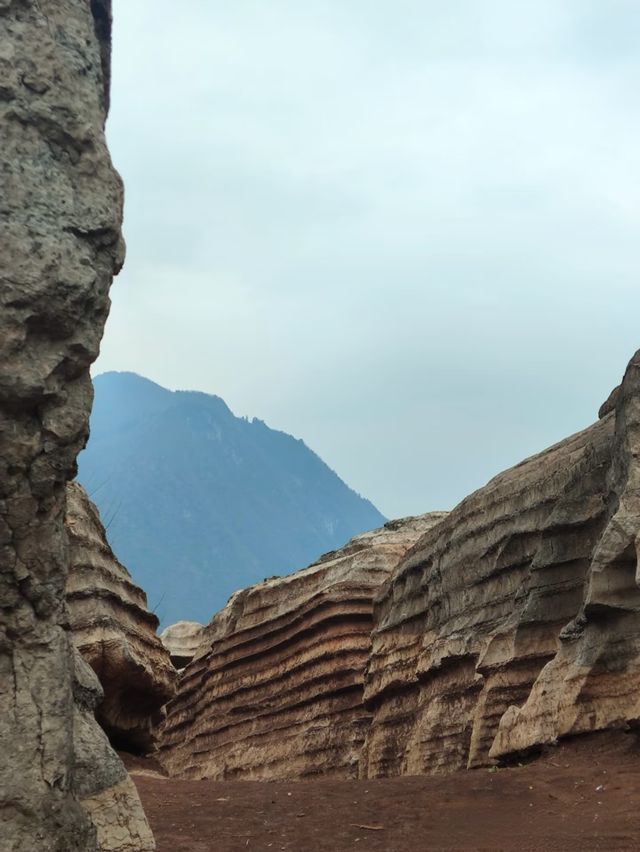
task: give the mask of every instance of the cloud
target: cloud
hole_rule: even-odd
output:
[[[534,3],[337,0],[172,4],[116,0],[113,105],[108,131],[114,159],[126,178],[128,261],[117,286],[99,369],[133,369],[172,387],[195,387],[222,395],[238,413],[253,415],[301,436],[351,483],[391,516],[450,505],[499,469],[590,421],[638,343],[638,117],[634,106],[640,63],[635,54],[640,16],[634,2],[544,1]]]

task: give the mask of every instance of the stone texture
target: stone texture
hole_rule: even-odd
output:
[[[611,392],[609,396],[599,409],[598,416],[601,420],[603,418],[615,410],[619,397],[621,389],[621,386],[616,386]]]
[[[175,693],[176,673],[168,652],[157,635],[158,618],[148,610],[145,593],[134,584],[127,570],[119,563],[109,545],[97,509],[77,482],[68,484],[66,522],[70,545],[70,570],[67,578],[66,594],[69,617],[75,645],[98,677],[105,695],[95,715],[114,746],[128,750],[151,751],[154,745],[152,730],[163,719],[162,708]]]
[[[343,549],[327,554],[315,564],[290,576],[270,579],[235,594],[207,626],[201,646],[181,678],[176,699],[168,705],[168,717],[161,734],[161,760],[170,773],[191,778],[236,778],[253,779],[300,778],[316,774],[339,778],[357,777],[359,754],[371,718],[362,705],[363,676],[369,655],[373,595],[422,532],[441,521],[443,512],[389,523],[384,528],[355,537]]]
[[[97,849],[101,852],[153,852],[155,845],[135,787],[122,763],[111,747],[105,734],[96,724],[95,713],[103,698],[103,691],[93,670],[83,659],[79,652],[74,649],[73,762],[71,768],[73,775],[73,789],[90,819],[95,832]]]
[[[203,639],[204,625],[193,621],[179,621],[163,630],[159,637],[170,654],[171,660],[176,669],[182,670],[194,657]]]
[[[93,796],[83,799],[82,803],[96,827],[99,849],[113,852],[153,852],[156,847],[135,786],[131,778],[126,774],[120,783],[109,785]]]
[[[615,431],[613,436],[611,464],[607,472],[607,523],[593,551],[584,590],[584,598],[578,614],[562,631],[557,653],[541,672],[522,708],[510,707],[501,720],[491,754],[496,757],[553,742],[560,737],[640,722],[640,482],[640,352],[635,355],[615,396]]]
[[[500,475],[455,508],[442,523],[425,534],[395,573],[376,603],[371,657],[365,687],[365,703],[373,716],[360,763],[362,776],[379,776],[429,772],[475,766],[553,741],[558,737],[633,722],[640,716],[640,598],[637,551],[640,526],[640,352],[631,361],[621,387],[593,426]]]
[[[110,5],[102,0],[0,0],[0,341],[0,754],[0,821],[3,852],[92,852],[96,849],[127,848],[127,825],[136,825],[137,836],[129,835],[131,849],[150,849],[153,845],[137,797],[131,789],[118,800],[119,847],[112,846],[106,827],[115,815],[112,808],[104,810],[98,826],[86,801],[123,787],[127,777],[91,714],[98,686],[80,675],[66,621],[64,593],[69,550],[64,525],[66,482],[75,473],[75,460],[86,439],[92,396],[89,367],[96,356],[109,306],[108,288],[123,259],[121,182],[110,161],[104,138],[107,81],[104,71],[108,46],[103,24]],[[82,766],[92,766],[91,789]],[[99,27],[91,9],[103,19]]]

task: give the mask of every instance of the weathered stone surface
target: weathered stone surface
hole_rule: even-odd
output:
[[[365,701],[373,716],[360,769],[365,777],[430,772],[476,765],[571,734],[637,721],[640,715],[640,597],[637,553],[640,525],[640,353],[630,362],[620,391],[613,397],[614,408],[593,426],[504,473],[462,502],[440,525],[425,534],[393,576],[376,605],[371,657],[365,688]]]
[[[152,730],[163,719],[162,708],[175,693],[176,672],[166,649],[157,635],[158,618],[148,610],[145,593],[134,584],[126,568],[119,563],[110,547],[97,509],[77,482],[68,484],[66,522],[70,545],[70,570],[67,578],[66,593],[70,624],[75,645],[97,675],[105,695],[97,709],[96,716],[112,743],[122,749],[150,751],[154,744]]]
[[[355,537],[343,549],[327,554],[315,564],[292,575],[268,580],[235,594],[209,624],[200,648],[180,679],[177,698],[169,704],[167,721],[161,735],[161,760],[170,773],[191,777],[264,779],[299,778],[315,774],[342,778],[357,777],[360,750],[370,719],[362,704],[362,684],[369,653],[373,595],[409,548],[425,530],[441,521],[443,512],[388,523],[384,528]]]
[[[541,672],[522,708],[510,707],[502,719],[490,754],[496,757],[555,741],[558,737],[640,722],[640,352],[633,357],[615,397],[615,430],[613,438],[611,463],[607,473],[607,523],[593,551],[584,590],[584,599],[576,618],[563,628],[557,653]]]
[[[179,621],[163,630],[160,635],[160,639],[169,652],[173,665],[181,671],[194,657],[203,639],[204,625],[191,621]]]
[[[109,306],[108,289],[124,258],[121,234],[122,188],[105,145],[106,83],[102,61],[108,50],[98,37],[92,9],[108,12],[107,0],[0,0],[0,372],[0,755],[0,836],[3,852],[92,852],[97,849],[126,848],[127,825],[143,826],[129,848],[150,849],[153,845],[137,798],[131,789],[119,802],[120,847],[111,845],[108,808],[98,824],[83,801],[121,786],[127,778],[90,711],[98,691],[79,671],[65,614],[64,593],[69,551],[64,526],[66,481],[74,475],[76,455],[85,442],[92,397],[89,367],[96,356]],[[90,791],[83,766],[95,769]]]
[[[71,769],[73,776],[73,789],[91,820],[96,836],[97,849],[101,852],[153,852],[155,845],[135,787],[121,761],[112,749],[104,732],[96,725],[95,712],[103,697],[103,691],[92,668],[84,661],[78,651],[74,649],[73,763]]]
[[[615,410],[619,397],[621,388],[617,385],[611,392],[608,398],[601,406],[598,413],[600,420]]]

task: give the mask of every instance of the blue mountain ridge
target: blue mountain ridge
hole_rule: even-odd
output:
[[[348,487],[303,441],[268,427],[263,421],[236,417],[221,398],[196,391],[170,391],[134,373],[109,372],[94,378],[95,395],[89,444],[79,457],[78,478],[100,510],[113,550],[147,594],[149,605],[166,625],[182,618],[207,622],[226,602],[232,592],[275,574],[282,575],[306,566],[325,552],[341,546],[353,535],[382,525],[385,519],[373,505]]]

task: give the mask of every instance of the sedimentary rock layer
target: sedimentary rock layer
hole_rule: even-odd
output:
[[[442,512],[387,524],[384,528],[355,537],[342,549],[328,554],[310,567],[286,577],[270,579],[235,594],[208,625],[200,649],[180,679],[178,695],[168,708],[168,717],[161,734],[161,759],[170,772],[187,777],[264,779],[299,778],[315,774],[342,778],[357,777],[360,751],[370,719],[362,704],[362,685],[369,654],[373,595],[412,544],[428,529],[442,520]]]
[[[97,353],[109,305],[108,289],[124,258],[121,235],[122,189],[105,144],[109,0],[3,0],[0,4],[0,328],[0,754],[0,836],[3,848],[16,852],[92,852],[97,849],[150,849],[154,846],[137,795],[91,713],[101,688],[76,654],[66,623],[64,594],[69,555],[64,525],[66,483],[75,473],[75,459],[86,440],[92,396],[89,368]]]
[[[66,522],[70,545],[70,569],[66,585],[68,612],[75,645],[97,675],[105,695],[97,709],[96,716],[112,743],[121,748],[148,751],[153,747],[152,729],[162,720],[162,708],[175,692],[176,673],[168,652],[157,635],[158,618],[148,610],[145,593],[134,584],[127,570],[117,560],[106,539],[106,534],[97,510],[79,484],[75,482],[68,485]]]
[[[640,595],[637,576],[640,515],[640,353],[630,362],[621,387],[602,408],[602,418],[593,426],[504,473],[466,499],[436,527],[426,533],[393,576],[376,605],[371,656],[365,687],[365,703],[372,715],[361,764],[361,774],[371,776],[429,772],[477,765],[572,734],[638,720],[640,713]]]
[[[615,427],[606,484],[606,525],[592,553],[581,606],[576,618],[564,626],[556,655],[542,671],[523,706],[510,708],[501,720],[491,753],[495,757],[553,742],[558,737],[638,723],[640,714],[640,351],[633,358],[613,400]]]
[[[204,625],[191,621],[179,621],[163,630],[159,637],[170,654],[173,665],[178,669],[183,669],[194,657],[203,639]]]

